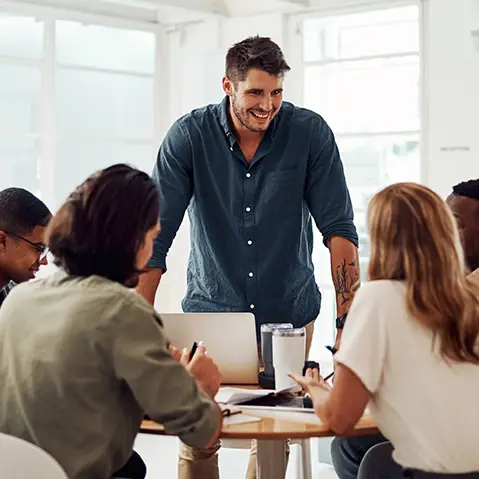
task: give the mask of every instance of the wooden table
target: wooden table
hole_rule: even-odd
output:
[[[258,439],[257,458],[257,479],[277,479],[285,477],[286,469],[286,464],[284,446],[284,441],[288,439],[305,439],[336,436],[335,434],[323,424],[316,421],[313,415],[311,415],[311,422],[304,422],[305,415],[310,413],[295,413],[302,415],[302,421],[291,420],[292,413],[285,413],[289,419],[283,419],[280,412],[275,412],[275,417],[262,417],[269,412],[263,411],[261,415],[262,421],[233,425],[223,425],[220,435],[220,439],[238,439],[249,440]],[[374,434],[379,432],[373,419],[369,416],[363,416],[354,428],[353,435],[361,435]],[[143,421],[141,428],[141,433],[161,435],[165,434],[163,426],[152,421]],[[252,411],[242,413],[254,416],[261,416]]]

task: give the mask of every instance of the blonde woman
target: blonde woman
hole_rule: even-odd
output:
[[[334,388],[330,388],[310,370],[305,377],[294,377],[311,395],[317,415],[338,435],[349,433],[368,406],[380,429],[391,442],[395,452],[387,470],[374,471],[374,448],[366,455],[359,472],[359,478],[400,477],[427,478],[479,478],[479,409],[477,402],[479,395],[479,356],[477,345],[479,330],[479,285],[467,278],[464,259],[454,218],[448,207],[434,192],[423,186],[411,183],[399,183],[385,188],[374,197],[369,206],[368,224],[371,239],[370,281],[357,291],[344,331],[340,351],[335,355],[336,367]]]

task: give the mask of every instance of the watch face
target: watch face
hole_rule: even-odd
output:
[[[343,328],[347,317],[347,313],[340,316],[336,319],[336,328],[339,329]]]

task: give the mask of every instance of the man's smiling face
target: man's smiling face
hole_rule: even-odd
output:
[[[251,68],[244,80],[233,82],[227,79],[224,80],[225,91],[229,95],[231,104],[232,115],[234,115],[233,121],[238,120],[241,125],[249,131],[261,133],[266,131],[274,118],[279,111],[281,106],[283,93],[283,76],[276,76],[255,68]]]

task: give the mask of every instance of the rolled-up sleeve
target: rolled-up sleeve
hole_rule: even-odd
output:
[[[358,236],[354,221],[354,217],[352,205],[339,152],[332,131],[324,120],[320,116],[312,134],[312,146],[308,166],[305,193],[307,205],[314,220],[323,237],[324,245],[332,236],[339,236],[348,239],[358,247]]]
[[[164,139],[159,150],[156,163],[151,177],[159,189],[161,231],[155,241],[152,255],[147,267],[154,268],[160,268],[166,273],[166,257],[183,219],[186,210],[193,194],[192,165],[192,151],[190,138],[180,118],[171,128]]]
[[[217,430],[221,418],[217,405],[201,393],[194,379],[189,375],[184,367],[173,359],[168,350],[168,343],[160,320],[152,308],[141,300],[130,303],[121,310],[113,341],[113,363],[117,377],[127,383],[138,403],[147,415],[164,426],[167,434],[178,436],[185,444],[195,447],[204,447],[211,439]]]

